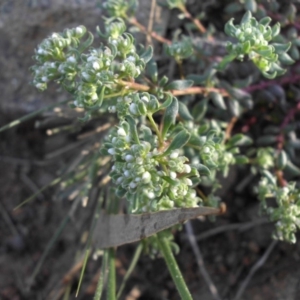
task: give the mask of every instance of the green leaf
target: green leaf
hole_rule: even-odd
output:
[[[235,134],[235,135],[231,137],[228,141],[226,145],[227,148],[230,148],[234,146],[247,146],[252,144],[253,142],[251,138],[243,134]]]
[[[152,46],[149,46],[140,56],[140,58],[144,60],[145,63],[148,63],[151,59],[153,55],[153,50]]]
[[[174,180],[168,176],[162,176],[160,177],[171,185],[174,186],[178,185],[178,181]]]
[[[194,119],[190,112],[188,108],[183,102],[179,101],[179,115],[183,120],[188,121],[193,121]]]
[[[273,79],[277,76],[277,72],[268,73],[266,72],[262,72],[263,76],[269,79]]]
[[[202,125],[198,128],[198,131],[197,131],[199,135],[201,135],[206,132],[208,131],[209,127],[210,127],[208,123],[206,123]]]
[[[251,46],[249,39],[247,42],[246,40],[245,44],[244,42],[242,46],[243,48],[242,49],[244,54],[248,54],[250,52]]]
[[[295,176],[299,176],[300,174],[300,169],[289,160],[288,160],[286,164],[285,171],[286,172],[291,176],[293,177]]]
[[[233,23],[234,18],[231,18],[225,25],[224,30],[226,34],[232,37],[235,37],[235,33],[237,29],[236,28]]]
[[[179,104],[178,106],[178,101],[176,97],[172,97],[172,102],[167,108],[164,114],[163,119],[163,125],[162,134],[162,138],[164,138],[167,132],[171,125],[175,124],[177,113],[178,115]]]
[[[195,120],[196,121],[198,122],[202,120],[206,113],[208,106],[208,99],[203,99],[194,106],[193,109],[192,113]]]
[[[231,97],[240,101],[245,100],[251,99],[251,95],[250,94],[246,92],[241,89],[235,88],[233,87],[225,81],[223,81],[222,80],[221,85],[228,93]]]
[[[252,15],[250,11],[247,11],[242,18],[241,22],[239,23],[241,24],[245,24],[249,22],[252,17]]]
[[[238,155],[234,157],[236,165],[237,164],[245,164],[249,163],[249,160],[246,156],[242,155]]]
[[[272,28],[272,36],[273,38],[279,34],[280,32],[280,24],[278,21]]]
[[[282,54],[286,52],[290,49],[291,45],[291,42],[287,42],[289,43],[283,44],[275,43],[271,45],[275,48],[275,52],[278,54]]]
[[[202,164],[196,164],[192,166],[195,167],[198,171],[200,175],[209,176],[211,175],[211,173],[209,169],[209,168]]]
[[[284,63],[282,64],[290,65],[294,63],[295,61],[286,53],[281,53],[283,54],[279,54],[279,58],[280,62]]]
[[[231,3],[227,5],[226,6],[224,10],[226,13],[231,14],[231,15],[241,11],[243,10],[243,6],[239,3],[233,2],[235,3]]]
[[[78,50],[81,53],[86,49],[93,43],[94,39],[94,37],[92,33],[90,32],[88,32],[88,37],[86,41],[81,44]]]
[[[163,76],[158,83],[158,84],[160,87],[164,87],[167,83],[169,79],[167,78],[169,77]]]
[[[186,76],[186,78],[191,80],[195,83],[193,84],[199,85],[205,82],[206,81],[208,76],[206,74],[200,75],[194,74],[190,74]]]
[[[241,108],[239,102],[235,99],[229,99],[228,104],[228,108],[232,115],[238,117],[241,113]]]
[[[167,108],[172,102],[173,100],[173,96],[168,93],[167,96],[167,98],[163,104],[161,104],[159,108],[160,110],[163,109]]]
[[[207,140],[211,140],[220,132],[216,129],[212,129],[210,130],[209,130],[206,136]]]
[[[283,170],[286,166],[288,159],[286,152],[283,150],[282,149],[278,156],[277,163],[277,165],[278,169]]]
[[[272,19],[269,17],[267,16],[263,18],[259,21],[259,24],[261,24],[265,26],[267,26],[271,23]]]
[[[134,140],[137,144],[140,144],[140,142],[137,131],[136,123],[135,120],[130,116],[128,115],[125,117],[128,123],[130,128],[130,132]]]
[[[227,109],[222,95],[220,93],[214,92],[210,92],[209,97],[211,98],[214,105],[219,108],[225,110]]]
[[[254,0],[246,0],[245,3],[245,8],[253,13],[255,13],[257,10],[257,2]]]
[[[121,198],[125,196],[127,191],[128,190],[124,189],[120,186],[118,186],[116,191],[116,195]]]
[[[257,145],[262,146],[266,146],[277,142],[277,136],[271,135],[266,135],[259,137],[256,141]]]
[[[178,133],[174,138],[167,149],[166,150],[163,154],[164,156],[168,155],[173,151],[181,148],[186,144],[187,144],[191,136],[191,134],[189,133],[184,129]]]
[[[153,58],[152,57],[148,63],[147,62],[146,69],[146,73],[149,77],[150,75],[151,80],[155,83],[157,83],[158,77],[158,73],[157,64]]]
[[[226,55],[222,60],[217,67],[217,69],[221,71],[225,69],[230,62],[234,60],[237,56],[236,54],[228,54],[230,55]]]
[[[267,170],[263,170],[262,173],[262,175],[266,177],[270,185],[271,184],[275,186],[276,186],[276,180],[274,176],[268,171]]]
[[[176,80],[172,82],[165,87],[166,90],[183,90],[188,88],[192,86],[193,85],[193,81],[191,80]]]

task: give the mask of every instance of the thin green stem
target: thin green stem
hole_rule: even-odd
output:
[[[108,263],[109,269],[108,282],[107,299],[110,300],[116,300],[116,280],[115,261],[115,250],[114,248],[110,248],[108,251]]]
[[[43,108],[39,110],[37,110],[18,119],[11,122],[4,126],[0,128],[0,132],[4,131],[17,125],[21,124],[21,123],[30,119],[46,111],[61,105],[68,103],[71,100],[66,100],[61,102],[53,104],[52,104]]]
[[[140,243],[137,248],[135,252],[130,265],[124,277],[121,285],[117,294],[117,299],[119,299],[124,289],[126,283],[131,274],[135,267],[139,259],[143,248],[143,244],[141,243]]]
[[[163,145],[163,140],[160,132],[155,121],[154,120],[152,116],[152,114],[147,114],[148,120],[149,118],[150,123],[158,138],[159,143],[159,147],[162,147]]]
[[[184,280],[181,272],[176,261],[171,249],[168,241],[164,232],[161,232],[157,234],[159,246],[167,265],[172,278],[181,297],[181,299],[186,300],[193,300],[191,295]]]

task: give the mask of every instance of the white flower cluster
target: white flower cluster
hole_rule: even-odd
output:
[[[91,50],[89,54],[81,56],[83,61],[79,75],[79,81],[78,86],[76,90],[76,99],[73,104],[78,107],[85,107],[87,108],[93,106],[99,99],[100,89],[104,87],[110,88],[113,86],[115,77],[114,73],[111,70],[111,65],[114,58],[109,48],[105,47],[102,49],[100,48]]]
[[[111,176],[118,187],[117,192],[119,196],[127,195],[127,199],[131,199],[131,195],[137,195],[139,203],[136,212],[149,211],[153,211],[178,207],[194,207],[202,200],[196,196],[196,192],[191,187],[193,184],[189,177],[192,169],[191,166],[185,163],[188,159],[184,156],[180,156],[178,151],[174,151],[168,156],[161,158],[156,148],[151,149],[152,147],[150,143],[142,140],[140,144],[132,143],[132,139],[126,122],[123,122],[119,128],[113,131],[109,138],[109,142],[104,146],[108,154],[113,156],[115,163],[112,169]]]
[[[77,73],[77,61],[73,54],[65,53],[65,48],[70,47],[71,45],[75,46],[79,44],[81,39],[86,32],[86,28],[83,26],[79,26],[75,28],[66,30],[62,33],[54,33],[42,42],[35,51],[34,59],[37,61],[37,65],[31,68],[34,74],[33,85],[40,90],[44,91],[47,87],[47,83],[51,80],[63,81],[64,79],[69,80],[73,80]]]
[[[122,97],[118,97],[115,104],[108,107],[109,112],[113,113],[117,112],[119,117],[121,118],[127,115],[130,115],[134,117],[146,115],[148,113],[152,113],[157,110],[159,106],[159,102],[155,96],[145,92],[143,93],[131,93]]]
[[[274,238],[287,241],[294,243],[296,242],[296,238],[295,233],[300,227],[300,191],[296,187],[295,183],[290,183],[286,186],[282,187],[277,186],[275,177],[265,170],[262,175],[264,175],[260,181],[258,189],[259,198],[261,202],[262,209],[269,215],[271,221],[275,221],[275,231]],[[276,199],[277,206],[269,206],[266,199],[271,197]]]

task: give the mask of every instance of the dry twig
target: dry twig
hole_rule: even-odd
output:
[[[192,249],[196,258],[199,269],[204,279],[207,284],[212,295],[214,300],[221,300],[221,298],[217,290],[217,289],[209,275],[205,267],[202,255],[200,251],[200,249],[196,241],[192,226],[190,222],[187,222],[186,225],[185,225],[189,241],[192,247]]]
[[[261,258],[254,264],[249,273],[245,279],[240,286],[233,300],[239,300],[247,287],[250,281],[258,269],[260,269],[265,263],[273,249],[279,241],[273,240]]]

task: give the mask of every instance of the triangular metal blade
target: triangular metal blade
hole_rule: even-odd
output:
[[[138,215],[126,214],[115,215],[102,212],[100,214],[98,222],[94,230],[94,240],[98,248],[107,248],[119,246],[129,243],[135,242],[178,224],[188,220],[207,215],[216,215],[222,213],[222,209],[207,207],[197,207],[195,208],[186,208],[167,210],[154,213],[147,213]]]

